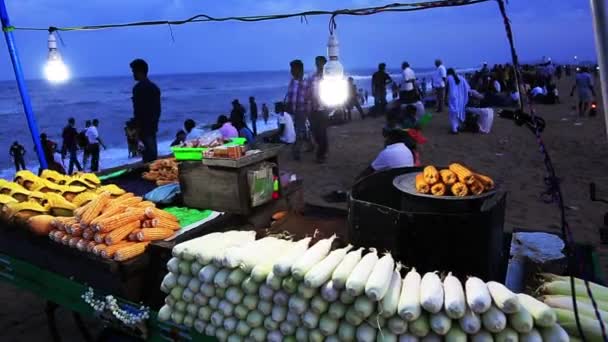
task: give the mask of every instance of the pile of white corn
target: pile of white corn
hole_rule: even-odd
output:
[[[594,283],[589,283],[597,309],[597,313],[589,296],[587,289],[583,280],[575,278],[575,288],[577,307],[579,318],[579,322],[585,336],[588,341],[603,341],[602,330],[600,323],[597,316],[598,313],[602,320],[604,327],[608,329],[608,288]],[[543,302],[553,308],[557,315],[558,322],[567,332],[576,337],[581,337],[578,329],[574,312],[574,305],[572,299],[572,290],[570,284],[570,278],[551,274],[540,274],[543,283],[536,293],[543,295],[541,299]]]
[[[486,283],[475,277],[469,277],[464,285],[449,273],[442,281],[436,273],[427,273],[422,276],[412,269],[402,278],[400,265],[395,263],[390,254],[380,256],[372,249],[365,253],[363,248],[354,250],[351,246],[330,250],[335,237],[321,240],[310,247],[310,237],[296,242],[270,237],[255,240],[255,232],[232,232],[210,234],[175,246],[172,258],[167,265],[169,271],[160,288],[167,293],[166,304],[159,312],[158,320],[169,320],[223,341],[399,341],[483,341],[569,341],[569,336],[556,322],[555,312],[545,304],[527,295],[513,293],[497,282]]]

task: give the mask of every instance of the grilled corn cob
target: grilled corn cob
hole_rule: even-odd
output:
[[[425,182],[426,180],[427,184],[432,185],[436,183],[441,179],[437,170],[434,166],[430,165],[430,166],[425,167],[423,171]]]
[[[436,196],[444,196],[446,192],[446,188],[445,184],[439,182],[439,183],[434,184],[431,188],[431,193]]]
[[[475,180],[475,178],[472,172],[467,168],[462,165],[457,163],[454,163],[449,165],[449,170],[450,170],[456,174],[460,182],[465,184],[468,185],[472,184]]]
[[[462,197],[467,196],[468,192],[468,189],[465,183],[458,182],[451,186],[451,191],[454,196]]]
[[[417,192],[425,194],[429,193],[430,189],[430,188],[428,184],[425,180],[423,173],[416,174],[416,178],[415,183]]]
[[[480,181],[475,180],[469,187],[470,190],[473,195],[479,195],[483,193],[484,189],[484,187]]]
[[[495,184],[492,178],[489,177],[478,173],[476,173],[474,174],[476,178],[484,187],[486,191],[492,190],[495,186]]]
[[[439,171],[443,183],[449,186],[454,184],[454,183],[458,182],[458,179],[455,173],[448,169],[444,169]]]

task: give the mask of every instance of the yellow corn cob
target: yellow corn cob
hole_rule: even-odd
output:
[[[449,165],[449,169],[456,174],[460,182],[465,184],[468,185],[472,184],[475,180],[475,178],[472,172],[467,168],[462,165],[457,163],[454,163]]]
[[[106,206],[106,208],[104,212],[100,215],[91,221],[91,226],[97,226],[99,222],[103,221],[103,220],[114,217],[125,212],[128,207],[120,205],[118,206],[112,206],[108,208],[108,206]]]
[[[82,234],[82,238],[89,241],[93,240],[95,233],[93,229],[91,228],[87,228],[83,230]]]
[[[133,221],[123,226],[117,228],[108,233],[104,240],[107,245],[113,245],[123,240],[134,230],[140,228],[140,223],[138,219],[137,221]]]
[[[489,177],[482,174],[476,173],[474,174],[476,178],[484,187],[486,191],[492,190],[495,186],[495,184],[492,178]]]
[[[69,240],[68,245],[69,247],[74,248],[76,247],[77,243],[81,240],[83,240],[79,237],[73,237]]]
[[[430,165],[430,166],[425,167],[423,171],[424,178],[427,184],[432,185],[436,183],[441,179],[437,170],[434,166]]]
[[[153,202],[147,201],[141,201],[137,206],[137,207],[144,208],[151,207],[155,207],[155,204]]]
[[[76,223],[70,226],[70,234],[76,237],[82,237],[83,231],[83,230],[80,225],[81,224]]]
[[[93,200],[88,201],[85,205],[81,206],[73,211],[75,217],[76,217],[79,221],[82,216],[82,214],[88,210],[94,202],[95,199],[91,199]]]
[[[128,208],[135,207],[142,201],[142,197],[129,197],[121,200],[119,199],[112,200],[109,204],[104,210],[104,211],[108,211],[112,210],[117,207],[124,207]]]
[[[65,233],[63,231],[57,230],[52,230],[49,234],[49,238],[53,241],[57,242]]]
[[[448,185],[448,186],[452,185],[458,181],[458,179],[455,173],[447,169],[439,170],[441,178],[444,184]]]
[[[417,192],[425,194],[429,193],[430,189],[429,185],[426,182],[423,173],[420,173],[416,175],[416,177],[415,184]]]
[[[86,239],[81,239],[76,245],[76,249],[80,250],[81,251],[85,251],[86,247],[89,242],[90,241],[84,240]]]
[[[101,255],[101,253],[106,247],[107,249],[107,245],[103,244],[96,244],[92,249],[92,253],[96,255]]]
[[[140,221],[143,217],[143,209],[138,211],[133,211],[127,212],[111,217],[105,219],[98,222],[96,226],[98,231],[106,233],[135,222],[140,226]]]
[[[106,192],[103,192],[95,199],[91,203],[90,208],[83,213],[82,214],[80,221],[86,225],[90,225],[91,221],[95,218],[100,215],[101,211],[110,200],[110,193]]]
[[[85,251],[89,253],[93,253],[93,248],[98,245],[97,244],[95,241],[88,241],[85,247]]]
[[[468,192],[468,189],[465,183],[458,182],[451,186],[451,191],[454,196],[463,197],[467,196]]]
[[[105,235],[106,237],[107,233],[99,233],[99,232],[94,235],[94,241],[99,244],[103,244],[105,240]]]
[[[155,218],[169,221],[178,222],[178,219],[173,215],[163,210],[157,208],[151,207],[149,207],[145,209],[145,214],[147,218],[151,219],[155,219]]]
[[[144,253],[147,246],[150,242],[140,242],[121,248],[117,250],[114,256],[114,261],[124,261]]]
[[[70,239],[71,239],[71,236],[68,234],[66,234],[62,236],[59,240],[60,243],[64,245],[66,245],[68,244]]]
[[[178,230],[181,228],[179,223],[177,222],[170,221],[163,219],[153,219],[151,223],[151,228],[160,228],[174,230],[172,231]]]
[[[86,192],[82,192],[77,195],[72,199],[72,203],[78,207],[81,207],[85,205],[97,197],[97,196],[98,195],[93,192],[89,191],[84,191]]]
[[[475,180],[469,187],[470,190],[473,195],[479,195],[483,193],[484,189],[484,187],[480,181]]]
[[[137,233],[138,233],[143,230],[138,228],[134,230],[128,235],[127,240],[132,241],[137,241]]]
[[[156,228],[149,228],[143,229],[137,233],[137,240],[142,241],[151,241],[162,240],[171,237],[174,233],[174,231],[170,229]]]
[[[441,183],[435,183],[431,188],[431,193],[436,196],[441,196],[445,195],[446,191],[446,187],[445,184]]]
[[[117,251],[122,248],[135,244],[134,242],[129,242],[123,241],[114,245],[105,247],[100,253],[101,257],[109,259],[112,258],[116,252]]]

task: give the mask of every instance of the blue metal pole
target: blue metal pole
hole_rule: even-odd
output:
[[[37,124],[32,107],[31,102],[27,88],[13,35],[13,29],[10,23],[8,14],[4,0],[0,0],[0,19],[2,27],[11,59],[23,106],[27,121],[37,153],[41,169],[47,169],[48,165],[44,153]]]

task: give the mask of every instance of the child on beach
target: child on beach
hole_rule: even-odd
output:
[[[130,118],[130,120],[126,122],[124,130],[128,145],[128,158],[135,158],[138,154],[138,137],[136,128],[134,120]]]

